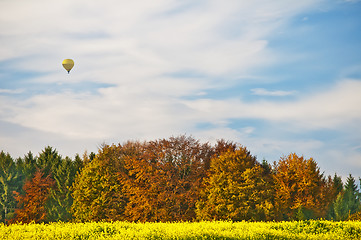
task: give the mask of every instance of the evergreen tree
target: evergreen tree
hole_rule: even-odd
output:
[[[339,176],[335,173],[333,179],[333,185],[332,183],[333,187],[333,188],[335,191],[334,195],[336,196],[341,192],[343,191],[343,183],[341,177]]]
[[[31,152],[29,152],[22,158],[18,158],[16,162],[16,170],[19,175],[19,179],[17,188],[15,191],[19,192],[20,194],[24,194],[23,189],[25,182],[33,178],[34,175],[37,168],[36,161],[36,159]]]
[[[19,170],[21,169],[22,174],[24,178],[24,181],[31,179],[34,175],[36,171],[37,167],[37,159],[33,156],[32,152],[29,151],[24,157],[23,159],[19,159],[18,163],[19,169]]]
[[[347,211],[347,217],[359,211],[360,207],[360,201],[359,194],[360,194],[357,188],[356,182],[354,177],[350,174],[346,180],[345,187],[345,191],[343,196],[343,200],[345,203]]]
[[[57,168],[53,170],[53,179],[55,180],[55,184],[54,188],[50,189],[50,196],[47,207],[48,209],[48,219],[51,221],[68,221],[72,218],[71,211],[71,207],[73,202],[73,198],[72,198],[70,189],[74,181],[77,169],[75,167],[75,163],[70,158],[66,157]]]
[[[346,220],[352,215],[356,213],[360,210],[360,200],[359,196],[360,194],[357,188],[356,182],[354,178],[350,173],[348,177],[346,180],[345,186],[343,191],[339,193],[336,200],[334,201],[332,214],[330,218],[339,221]]]
[[[349,216],[348,215],[348,220],[350,220],[361,221],[361,206],[359,206],[358,210],[354,213]],[[361,192],[359,190],[358,196],[358,200],[360,205],[361,199]],[[359,181],[361,187],[361,178],[359,178]]]
[[[57,150],[49,146],[47,146],[39,155],[37,159],[36,158],[37,166],[38,168],[42,170],[42,172],[46,175],[52,174],[59,166],[61,164],[62,158],[58,153]]]
[[[67,201],[64,198],[66,194],[64,191],[67,191],[63,187],[66,180],[63,176],[55,176],[57,175],[66,174],[62,168],[62,164],[63,160],[61,156],[58,154],[57,150],[49,146],[46,146],[36,159],[37,167],[45,176],[49,176],[55,184],[51,185],[52,189],[49,189],[49,199],[47,200],[47,204],[45,208],[47,212],[47,220],[50,221],[65,220],[67,219],[66,215],[62,206],[64,205],[63,201]],[[63,216],[65,219],[62,219]]]
[[[346,220],[349,215],[348,205],[347,207],[346,202],[344,199],[344,193],[340,192],[337,196],[337,197],[333,204],[333,212],[332,219],[337,221],[341,221]]]
[[[342,196],[343,192],[343,185],[341,177],[339,176],[335,173],[333,178],[330,176],[329,175],[327,183],[329,187],[328,199],[332,200],[331,201],[328,208],[327,214],[327,218],[331,220],[332,220],[336,219],[335,210],[335,202],[336,202],[339,195]],[[340,205],[336,208],[339,209],[340,209],[341,206]],[[340,200],[339,198],[338,202]]]
[[[88,157],[86,153],[85,152],[83,159],[84,157],[84,161],[79,155],[80,154],[76,154],[74,159],[74,163],[73,163],[75,171],[76,171],[76,174],[80,173],[80,172],[86,163],[89,162],[88,159]]]
[[[358,191],[355,179],[350,173],[347,179],[346,178],[345,190],[344,199],[348,208],[349,214],[350,215],[358,211],[360,206],[359,191]]]
[[[261,165],[261,166],[263,169],[264,170],[264,174],[271,174],[272,172],[272,168],[271,164],[268,163],[267,160],[263,159]]]
[[[15,199],[12,192],[18,190],[18,186],[22,184],[18,183],[21,181],[21,174],[19,174],[16,168],[16,164],[12,158],[9,153],[6,153],[2,151],[0,153],[0,208],[1,212],[0,213],[0,218],[2,222],[6,222],[13,217],[13,215],[16,205]]]

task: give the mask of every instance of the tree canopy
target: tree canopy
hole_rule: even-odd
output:
[[[245,147],[232,141],[218,140],[215,144],[203,143],[189,136],[181,136],[142,142],[136,141],[127,141],[122,144],[102,145],[97,153],[84,153],[81,158],[77,153],[74,159],[61,156],[54,147],[47,146],[37,155],[29,152],[22,158],[14,159],[4,151],[0,151],[0,221],[5,223],[32,222],[76,221],[80,222],[93,221],[111,221],[122,220],[147,222],[172,221],[219,220],[241,221],[296,220],[323,218],[335,220],[361,219],[361,194],[355,178],[350,174],[344,183],[339,175],[325,176],[314,159],[291,153],[270,164],[264,158],[261,162]]]

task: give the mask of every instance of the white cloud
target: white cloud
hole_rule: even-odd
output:
[[[78,60],[76,64],[81,63],[93,76],[106,78],[102,81],[114,80],[114,74],[121,75],[133,71],[142,72],[144,76],[182,70],[193,70],[211,75],[243,73],[249,68],[274,61],[266,50],[267,43],[265,37],[290,17],[316,4],[316,1],[302,1],[302,3],[289,3],[285,1],[272,2],[260,1],[256,4],[245,1],[231,1],[226,4],[222,1],[214,1],[186,2],[183,7],[178,1],[136,1],[131,3],[127,1],[108,1],[104,3],[91,3],[87,1],[62,1],[55,3],[41,0],[28,2],[16,1],[4,1],[0,2],[1,15],[0,19],[3,23],[0,27],[3,45],[0,49],[1,60],[29,57],[19,64],[22,69],[42,71],[56,71],[55,63],[63,58],[71,57]]]
[[[255,89],[251,89],[252,94],[256,95],[265,96],[287,96],[295,94],[295,91],[286,91],[278,90],[272,91],[262,88],[253,88]]]
[[[18,94],[24,92],[24,89],[4,89],[0,88],[0,95],[1,93],[12,94]]]
[[[338,127],[347,124],[354,124],[361,119],[361,105],[356,103],[361,103],[361,81],[353,80],[345,80],[340,82],[331,88],[323,91],[317,92],[312,95],[305,95],[296,100],[289,102],[272,102],[268,101],[252,102],[245,102],[238,99],[226,99],[222,100],[202,99],[191,101],[184,101],[184,104],[198,112],[198,117],[210,119],[212,121],[216,121],[220,119],[235,118],[246,118],[263,119],[278,122],[287,123],[293,126],[310,129],[315,128],[325,128]]]
[[[208,99],[182,100],[177,95],[171,96],[168,92],[177,92],[177,90],[168,90],[172,83],[162,83],[154,89],[150,89],[152,84],[139,88],[135,85],[130,85],[126,87],[116,87],[101,89],[99,95],[82,95],[69,92],[52,95],[39,95],[22,102],[11,101],[3,101],[0,107],[2,119],[26,127],[76,138],[84,138],[105,139],[123,135],[131,137],[155,134],[164,135],[168,134],[172,135],[175,131],[181,133],[193,128],[198,122],[210,122],[224,129],[227,124],[228,119],[261,119],[269,121],[278,122],[284,126],[297,129],[332,128],[341,128],[345,125],[352,126],[361,120],[361,111],[360,106],[357,102],[361,103],[361,81],[346,80],[329,89],[310,96],[305,96],[293,102],[259,102],[247,103],[237,99],[212,100]],[[178,90],[180,94],[192,90],[190,86],[180,85]],[[145,89],[149,89],[148,94],[144,94]],[[251,133],[249,128],[246,132]]]
[[[239,98],[223,98],[213,99],[206,93],[221,86],[232,87],[234,83],[241,84],[251,78],[256,79],[252,70],[280,62],[284,56],[271,50],[268,39],[289,23],[293,17],[305,16],[307,10],[317,8],[323,1],[314,0],[296,1],[270,1],[266,0],[246,1],[232,0],[227,2],[218,0],[196,1],[157,0],[153,1],[89,1],[1,0],[0,5],[0,61],[7,64],[3,71],[18,73],[22,81],[35,89],[41,85],[41,91],[29,90],[23,86],[16,85],[15,91],[1,85],[0,94],[0,146],[16,152],[15,146],[23,146],[22,155],[29,150],[38,151],[48,144],[58,147],[60,152],[71,156],[104,141],[120,142],[129,139],[152,139],[186,133],[202,139],[211,141],[220,138],[235,140],[245,144],[261,155],[279,156],[281,151],[298,151],[306,154],[325,147],[322,142],[312,139],[290,141],[278,136],[255,136],[258,132],[257,126],[246,125],[239,128],[228,127],[231,119],[259,119],[266,122],[272,122],[272,127],[300,132],[319,128],[352,129],[355,134],[361,132],[358,124],[361,120],[360,99],[361,86],[358,80],[345,80],[332,87],[312,93],[300,93],[291,101],[285,102],[283,98],[273,102],[259,101],[248,102]],[[253,94],[264,96],[289,96],[296,92],[253,88]],[[72,83],[93,82],[111,86],[95,89],[72,89]],[[74,58],[75,67],[68,76],[60,64],[64,58]],[[208,122],[213,126],[208,129],[199,129],[196,124]],[[20,74],[31,71],[41,73],[28,76]],[[63,90],[64,85],[70,86]]]

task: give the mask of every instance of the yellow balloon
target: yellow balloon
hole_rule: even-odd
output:
[[[64,60],[63,60],[62,64],[63,66],[68,72],[69,73],[71,69],[72,69],[74,65],[74,61],[71,59],[66,59]]]

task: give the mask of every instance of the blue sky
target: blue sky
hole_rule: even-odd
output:
[[[127,140],[151,140],[184,134],[212,143],[221,138],[237,142],[245,146],[260,160],[265,159],[272,162],[292,152],[314,158],[324,173],[361,176],[361,2],[356,0],[306,0],[297,2],[289,0],[268,1],[264,0],[250,1],[237,0],[181,1],[162,0],[148,1],[89,1],[1,0],[0,8],[0,148],[15,157],[22,156],[30,151],[36,154],[49,145],[55,147],[64,157],[95,150],[103,143],[121,143]],[[72,58],[76,65],[68,75],[60,64],[64,58]]]

